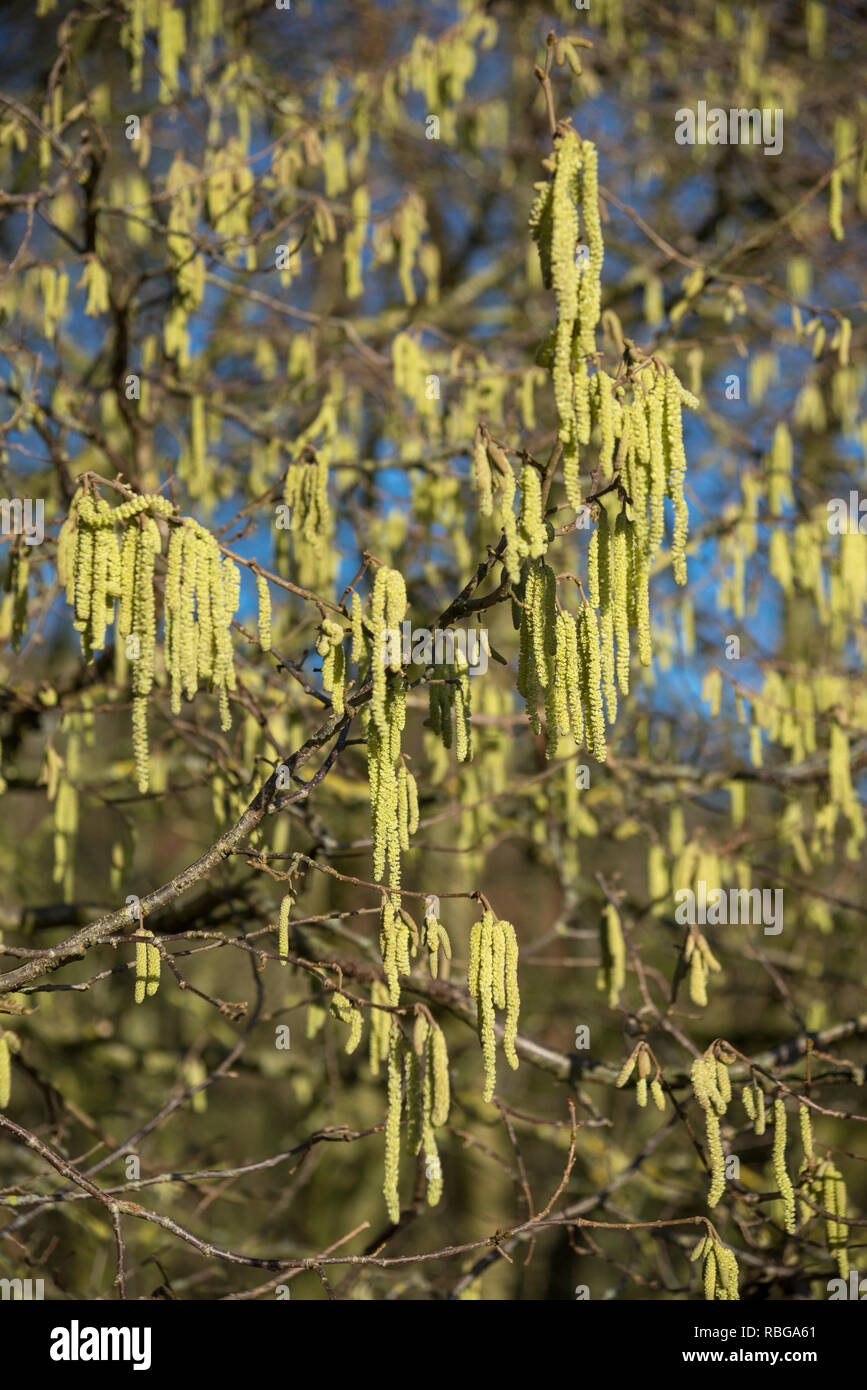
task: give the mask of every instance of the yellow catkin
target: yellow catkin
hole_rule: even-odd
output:
[[[7,1033],[0,1031],[0,1110],[4,1110],[8,1107],[11,1096],[11,1069],[10,1048]]]
[[[580,352],[590,355],[595,351],[595,333],[600,314],[601,292],[601,277],[604,253],[598,198],[598,155],[594,143],[585,140],[582,144],[581,201],[585,235],[590,255],[583,265],[579,294]]]
[[[709,1239],[705,1255],[703,1270],[703,1280],[704,1296],[707,1301],[712,1301],[715,1295],[716,1287],[717,1263],[713,1247],[715,1242]]]
[[[160,973],[160,954],[158,949],[149,943],[154,934],[141,926],[137,935],[141,938],[135,942],[135,962],[136,976],[134,996],[136,1005],[142,1003],[146,997],[155,994],[158,988]]]
[[[633,526],[622,511],[616,518],[613,542],[612,571],[612,594],[614,629],[617,645],[616,672],[619,689],[624,696],[629,693],[630,669],[629,606],[629,556],[632,543]]]
[[[799,1120],[802,1142],[805,1158],[809,1164],[814,1160],[812,1126],[809,1108],[802,1103],[799,1108]]]
[[[401,1216],[398,1187],[399,1177],[400,1143],[402,1096],[402,1037],[397,1021],[391,1018],[387,1065],[387,1111],[385,1135],[384,1195],[389,1218],[395,1225]]]
[[[272,643],[271,626],[271,607],[270,592],[267,579],[261,574],[257,574],[258,618],[257,628],[260,649],[264,652],[270,651]]]
[[[521,470],[520,483],[521,501],[518,531],[518,549],[520,555],[538,558],[545,554],[548,543],[547,534],[543,518],[540,474],[533,464],[525,462]]]
[[[558,631],[556,660],[558,664],[557,677],[565,687],[568,716],[566,727],[571,732],[575,745],[580,745],[585,735],[585,719],[581,688],[581,662],[576,621],[571,614],[563,612],[558,615]]]
[[[364,652],[364,637],[362,601],[357,592],[353,591],[351,607],[352,641],[351,652],[351,661],[356,664],[360,663]]]
[[[691,954],[689,964],[689,991],[691,1001],[698,1007],[707,1007],[707,972],[704,960],[700,952],[694,949]]]
[[[360,1009],[345,996],[337,991],[332,995],[330,1008],[333,1017],[344,1023],[349,1025],[349,1033],[345,1046],[345,1052],[350,1055],[356,1050],[362,1035],[363,1021]]]
[[[707,1109],[705,1113],[707,1145],[711,1168],[711,1182],[707,1199],[709,1208],[716,1206],[723,1194],[725,1187],[725,1163],[720,1134],[719,1118],[714,1110]]]
[[[638,637],[638,650],[640,663],[648,668],[652,662],[652,643],[649,604],[649,566],[645,558],[639,555],[636,549],[634,573],[636,614],[636,625]]]
[[[428,912],[424,919],[424,942],[428,955],[428,967],[432,978],[437,979],[439,968],[439,952],[441,940],[441,925],[436,917],[432,912]]]
[[[616,1079],[615,1084],[618,1088],[623,1087],[630,1078],[635,1069],[638,1055],[637,1048],[627,1059],[624,1063]]]
[[[447,1124],[450,1105],[450,1088],[448,1055],[445,1038],[439,1026],[433,1024],[428,1040],[432,1090],[431,1122],[436,1127]]]
[[[714,1251],[717,1267],[717,1288],[729,1300],[739,1300],[739,1291],[738,1287],[739,1275],[737,1260],[734,1252],[719,1241],[714,1241]]]
[[[693,1248],[688,1258],[691,1263],[700,1259],[705,1255],[709,1237],[703,1235]]]
[[[600,668],[608,723],[613,725],[617,715],[617,698],[615,684],[615,637],[613,595],[613,540],[607,514],[603,507],[600,512],[598,558],[599,625],[600,637]]]
[[[681,402],[681,389],[674,374],[670,369],[666,374],[664,388],[664,418],[667,459],[667,491],[674,504],[675,513],[671,547],[673,576],[677,585],[684,586],[687,580],[685,552],[688,530],[688,508],[684,494],[684,486],[687,464],[682,435]]]
[[[278,955],[282,958],[280,962],[284,965],[288,964],[287,958],[289,949],[289,931],[291,910],[294,904],[294,897],[290,894],[285,894],[281,901],[279,914],[278,935]]]
[[[774,1103],[774,1135],[772,1153],[773,1172],[784,1208],[784,1223],[786,1231],[790,1234],[794,1234],[796,1225],[796,1206],[793,1186],[785,1165],[785,1151],[787,1132],[787,1123],[785,1107],[782,1098],[778,1097]]]
[[[663,429],[664,399],[664,385],[659,377],[651,389],[647,402],[650,451],[650,465],[648,559],[652,558],[661,542],[664,530],[664,503],[666,479],[665,470],[665,455]]]
[[[505,950],[505,1000],[506,1014],[504,1023],[503,1052],[510,1067],[515,1070],[519,1064],[515,1046],[520,1012],[520,997],[518,983],[518,944],[514,927],[509,921],[502,921],[499,925],[503,937]]]
[[[597,761],[604,762],[607,758],[607,751],[601,685],[602,680],[598,624],[594,607],[586,603],[581,607],[578,621],[579,649],[581,656],[581,693],[585,716],[588,748]]]
[[[494,921],[492,912],[486,911],[483,916],[480,941],[477,989],[478,1026],[483,1055],[484,1071],[483,1099],[488,1103],[492,1099],[496,1081],[496,1043],[494,1026],[493,971],[493,953]]]
[[[581,162],[581,147],[577,135],[568,129],[559,141],[551,196],[550,277],[556,297],[557,317],[552,377],[558,416],[560,441],[569,448],[575,429],[573,399],[572,360],[573,335],[579,308],[579,277],[575,259],[575,249],[578,241],[579,219],[575,198],[577,178]]]
[[[473,482],[478,495],[480,513],[484,516],[490,516],[493,511],[493,498],[491,470],[486,441],[480,426],[476,427],[474,442],[472,473]]]
[[[597,988],[606,989],[609,1007],[615,1007],[626,981],[626,947],[621,925],[619,913],[614,905],[609,903],[605,907],[602,914],[600,936],[602,964],[597,981]]]

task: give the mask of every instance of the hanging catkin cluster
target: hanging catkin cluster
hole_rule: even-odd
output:
[[[741,1097],[747,1115],[753,1125],[754,1132],[759,1138],[765,1133],[766,1123],[765,1100],[763,1088],[753,1074],[749,1083],[742,1088]]]
[[[731,1090],[728,1067],[732,1058],[728,1052],[715,1053],[712,1046],[692,1063],[691,1080],[694,1094],[704,1110],[708,1156],[710,1164],[711,1180],[707,1201],[710,1207],[716,1206],[723,1194],[725,1187],[725,1161],[720,1132],[719,1118],[725,1115],[731,1096]]]
[[[625,1086],[637,1066],[638,1074],[635,1087],[637,1104],[643,1109],[647,1106],[649,1088],[650,1095],[659,1111],[663,1111],[665,1107],[665,1096],[660,1079],[661,1073],[659,1067],[646,1044],[642,1042],[637,1045],[624,1064],[616,1079],[615,1085],[619,1088]],[[655,1076],[650,1077],[655,1064]]]
[[[345,1046],[345,1052],[352,1055],[361,1040],[362,1033],[363,1019],[361,1008],[340,992],[335,991],[331,997],[330,1010],[332,1017],[349,1026],[349,1032]]]
[[[396,570],[381,565],[376,572],[371,599],[370,622],[370,664],[372,683],[371,709],[374,721],[381,732],[387,728],[386,701],[387,676],[389,672],[400,676],[402,665],[401,625],[407,605],[406,587],[402,575]]]
[[[709,971],[721,972],[721,966],[712,953],[704,936],[695,926],[691,926],[684,949],[684,961],[689,969],[689,991],[691,1002],[699,1007],[707,1007],[707,984]]]
[[[496,1054],[495,1009],[504,1010],[503,1052],[511,1068],[518,1068],[518,1058],[515,1050],[520,1004],[517,975],[518,949],[515,931],[511,923],[495,919],[489,908],[471,930],[468,969],[468,990],[477,1003],[479,1036],[483,1054],[485,1077],[483,1095],[485,1101],[492,1100],[496,1078]]]
[[[818,1161],[813,1148],[812,1126],[809,1107],[802,1103],[799,1108],[800,1127],[804,1156],[799,1172],[799,1186],[802,1196],[799,1206],[801,1227],[805,1227],[815,1214],[810,1202],[814,1203],[826,1213],[824,1220],[829,1253],[836,1262],[842,1279],[848,1278],[849,1268],[847,1245],[847,1225],[844,1219],[847,1211],[847,1193],[845,1181],[830,1159]]]
[[[122,593],[121,559],[114,528],[116,518],[108,504],[79,489],[59,534],[57,555],[58,577],[65,585],[67,603],[74,609],[74,627],[80,634],[83,655],[88,662],[92,660],[94,651],[104,648],[107,628],[114,620],[115,601]],[[165,499],[159,499],[164,515],[174,510]]]
[[[240,574],[234,562],[222,555],[215,539],[208,530],[189,518],[184,518],[182,524],[173,530],[169,544],[165,591],[166,662],[171,684],[171,707],[173,713],[180,713],[182,696],[192,700],[202,682],[218,692],[222,728],[227,731],[231,726],[228,694],[236,685],[230,629],[240,596]]]
[[[406,697],[401,665],[401,640],[400,626],[406,607],[405,583],[400,573],[383,566],[377,571],[371,602],[370,631],[370,663],[372,690],[367,728],[368,772],[372,815],[374,876],[380,882],[387,870],[391,888],[400,887],[400,855],[402,845],[408,845],[411,822],[417,826],[417,794],[414,798],[406,779],[408,775],[402,763],[397,769],[401,751],[401,737],[406,717]]]
[[[301,583],[318,590],[331,582],[334,570],[333,538],[334,534],[334,516],[328,496],[329,465],[328,458],[330,442],[336,435],[336,419],[334,403],[330,389],[319,415],[306,432],[309,437],[324,433],[325,443],[316,451],[308,444],[302,447],[299,459],[288,466],[284,491],[284,503],[288,511],[288,522],[280,527],[292,536],[293,558]]]
[[[582,603],[577,620],[564,610],[557,610],[555,573],[547,564],[537,562],[528,568],[523,588],[519,642],[518,693],[523,696],[532,729],[538,734],[540,725],[537,707],[541,691],[544,697],[546,717],[546,757],[557,755],[560,738],[571,736],[577,745],[584,741],[592,754],[600,763],[607,758],[603,689],[608,697],[610,715],[613,696],[602,675],[605,668],[613,675],[613,639],[610,668],[604,667],[606,629],[600,632],[593,603]]]
[[[842,1175],[832,1162],[826,1160],[817,1167],[815,1181],[817,1202],[828,1214],[825,1218],[825,1229],[829,1253],[836,1262],[842,1278],[849,1278],[849,1260],[847,1248],[848,1227],[845,1219],[847,1211],[847,1187]]]
[[[393,1007],[398,1004],[400,996],[399,974],[411,971],[411,956],[415,955],[418,945],[418,931],[413,918],[402,908],[398,894],[384,895],[380,918],[380,950],[389,992],[389,1002]]]
[[[323,453],[317,453],[308,445],[302,452],[302,459],[290,465],[287,471],[284,493],[284,502],[290,510],[288,531],[300,535],[309,545],[319,547],[330,540],[333,520],[328,494],[328,465]]]
[[[722,1243],[715,1233],[701,1238],[690,1255],[690,1261],[703,1260],[703,1285],[705,1300],[739,1300],[738,1288],[739,1272],[736,1258],[733,1251]]]
[[[132,661],[133,736],[137,781],[141,792],[148,790],[150,771],[147,719],[148,700],[156,677],[157,610],[154,584],[156,559],[162,552],[162,539],[156,516],[175,520],[169,541],[165,580],[165,647],[173,713],[180,713],[182,695],[191,700],[203,682],[219,694],[222,729],[230,728],[228,693],[236,687],[230,630],[240,595],[240,575],[235,563],[223,556],[213,535],[192,518],[174,518],[174,508],[168,499],[154,494],[140,494],[114,508],[79,488],[58,538],[58,575],[65,588],[86,661],[106,644],[107,627],[114,621],[117,600],[116,638],[123,642],[125,656]],[[115,525],[124,527],[119,549]]]
[[[581,505],[579,446],[588,446],[595,429],[599,452],[593,468],[594,481],[612,478],[621,497],[621,511],[612,527],[603,503],[588,554],[588,589],[592,615],[581,615],[579,648],[592,647],[591,658],[598,665],[609,725],[617,716],[617,688],[628,694],[631,662],[630,629],[636,629],[639,660],[650,666],[652,653],[649,601],[649,575],[664,534],[666,496],[673,504],[671,559],[675,582],[685,585],[688,510],[684,494],[686,463],[682,425],[682,406],[698,407],[698,401],[659,358],[646,358],[630,343],[613,378],[603,369],[596,353],[596,326],[600,317],[601,275],[604,254],[598,203],[597,151],[592,143],[561,127],[555,139],[555,152],[546,163],[554,177],[539,186],[529,225],[539,251],[543,283],[556,293],[557,323],[537,353],[538,364],[551,370],[567,502],[577,510]],[[529,495],[521,500],[529,515],[525,553],[535,557],[543,554],[541,517],[533,490],[538,482],[524,468]],[[588,746],[600,762],[606,757],[602,715],[588,726]],[[477,432],[475,457],[477,476],[485,457]],[[601,710],[597,679],[592,681],[592,698]],[[554,721],[549,713],[548,755],[557,748],[549,732]],[[510,554],[520,554],[506,532]],[[563,691],[559,695],[562,728]]]
[[[484,426],[480,425],[476,428],[473,454],[472,479],[479,498],[479,511],[484,516],[492,516],[504,533],[505,541],[503,564],[511,582],[516,584],[520,577],[520,555],[529,553],[525,529],[520,537],[514,507],[517,485],[513,468],[505,451]],[[541,496],[539,492],[538,519],[539,525],[532,529],[533,542],[541,556],[548,542],[541,516]],[[535,482],[528,482],[529,502],[522,493],[522,509],[525,527],[532,526],[533,502],[533,489],[538,485],[538,473]],[[546,542],[539,547],[543,534]]]
[[[454,741],[458,763],[470,762],[473,755],[471,693],[469,669],[466,660],[456,653],[454,666],[433,665],[429,682],[429,715],[424,725],[441,739],[444,749],[450,750]]]
[[[417,1014],[411,1042],[406,1039],[396,1018],[389,1016],[389,1032],[387,1062],[388,1104],[386,1123],[384,1194],[390,1219],[396,1223],[400,1216],[399,1177],[401,1118],[405,1114],[407,1149],[416,1154],[423,1149],[428,1180],[427,1202],[436,1206],[442,1193],[442,1172],[433,1130],[447,1122],[450,1105],[449,1067],[445,1039],[439,1027],[426,1012]]]
[[[344,631],[340,624],[326,617],[322,623],[316,645],[316,650],[322,659],[322,679],[323,689],[332,696],[332,712],[338,718],[343,717],[346,674],[344,642]]]
[[[672,571],[676,583],[683,586],[687,579],[685,553],[688,531],[688,509],[684,494],[684,487],[687,464],[683,440],[682,409],[684,405],[697,410],[698,399],[682,385],[672,368],[652,359],[644,362],[635,377],[631,403],[614,411],[614,438],[620,441],[617,456],[621,461],[620,481],[631,501],[636,528],[636,578],[643,586],[664,535],[664,504],[667,496],[673,504],[674,513],[671,545]],[[649,387],[646,380],[648,370],[654,374]]]
[[[589,415],[586,397],[586,356],[596,351],[595,333],[600,314],[601,275],[604,252],[598,206],[597,151],[590,141],[582,141],[572,129],[565,129],[557,138],[554,154],[545,162],[554,177],[538,187],[538,194],[530,214],[530,230],[539,251],[544,286],[555,291],[557,323],[538,360],[551,368],[568,498],[573,507],[581,503],[578,485],[578,445],[589,443]],[[579,204],[583,213],[583,230],[589,255],[578,253],[580,234]]]

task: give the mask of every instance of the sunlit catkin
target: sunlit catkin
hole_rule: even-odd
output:
[[[684,494],[684,486],[687,464],[682,435],[681,400],[681,389],[673,372],[669,369],[665,375],[664,396],[664,419],[667,465],[667,491],[674,504],[674,523],[671,548],[673,577],[678,585],[685,586],[687,579],[685,549],[688,531],[688,508]]]
[[[486,911],[483,915],[479,945],[477,992],[476,997],[478,1012],[478,1027],[483,1056],[484,1072],[483,1098],[487,1103],[492,1099],[496,1078],[496,1043],[494,1027],[494,969],[494,921],[492,912]]]
[[[258,602],[258,613],[257,632],[260,649],[264,652],[270,651],[272,642],[271,629],[271,607],[270,592],[267,579],[263,574],[259,573],[256,577]]]
[[[581,660],[581,695],[585,716],[585,735],[589,750],[597,761],[604,762],[607,758],[604,715],[601,686],[602,679],[598,628],[595,610],[591,604],[585,603],[580,607],[578,622],[578,647]]]
[[[521,556],[540,557],[546,552],[548,541],[542,512],[541,479],[538,471],[531,463],[525,462],[521,470],[520,483],[521,500],[518,530],[518,552]]]
[[[349,1032],[345,1046],[345,1052],[350,1055],[355,1051],[361,1039],[363,1026],[363,1017],[360,1009],[342,993],[335,991],[332,995],[330,1006],[331,1014],[340,1021],[349,1025]]]
[[[146,997],[155,994],[159,985],[161,960],[159,949],[150,943],[154,934],[146,928],[140,927],[138,935],[142,939],[136,940],[135,957],[136,977],[134,998],[136,1004],[142,1003]]]
[[[579,229],[579,217],[576,202],[576,183],[581,161],[581,146],[576,132],[566,129],[558,143],[551,199],[550,244],[550,276],[556,298],[557,317],[552,377],[559,424],[559,439],[568,446],[574,431],[572,368],[573,335],[579,308],[579,278],[575,258]]]
[[[617,645],[616,669],[618,686],[624,696],[629,693],[630,665],[629,608],[629,560],[634,528],[622,511],[616,519],[613,541],[612,572],[612,594],[614,629]]]
[[[5,1031],[0,1030],[0,1110],[4,1110],[8,1107],[11,1096],[11,1066],[9,1036]]]
[[[360,663],[365,649],[363,623],[363,611],[361,598],[357,592],[353,590],[351,605],[352,640],[351,653],[351,660],[355,665]]]
[[[291,894],[285,894],[281,901],[279,915],[277,949],[283,965],[288,964],[287,958],[289,949],[289,931],[291,910],[295,900]]]
[[[515,1048],[520,1004],[517,975],[518,955],[517,941],[513,926],[508,922],[496,920],[491,910],[487,909],[471,931],[468,967],[468,991],[477,1003],[479,1036],[483,1052],[484,1072],[483,1098],[489,1102],[493,1096],[496,1079],[496,1055],[495,1008],[505,1008],[503,1051],[511,1068],[519,1066]]]
[[[787,1132],[787,1121],[784,1101],[778,1096],[774,1103],[774,1133],[772,1153],[773,1172],[784,1208],[784,1223],[786,1231],[790,1234],[794,1234],[796,1226],[796,1206],[793,1186],[785,1165],[785,1152]]]
[[[519,1064],[515,1047],[520,1011],[520,997],[518,983],[518,964],[519,954],[516,934],[513,925],[506,921],[500,921],[497,926],[504,939],[505,959],[505,999],[506,1015],[504,1023],[503,1049],[507,1062],[512,1069],[516,1069]]]
[[[387,1067],[387,1110],[385,1136],[385,1154],[383,1191],[390,1220],[396,1225],[400,1217],[399,1184],[400,1139],[402,1098],[402,1036],[397,1020],[390,1016],[390,1028]]]
[[[601,280],[604,252],[598,201],[598,157],[596,147],[591,141],[583,140],[581,148],[582,163],[581,174],[581,203],[586,241],[590,255],[582,263],[579,298],[580,352],[590,355],[595,351],[595,334],[600,315]]]

